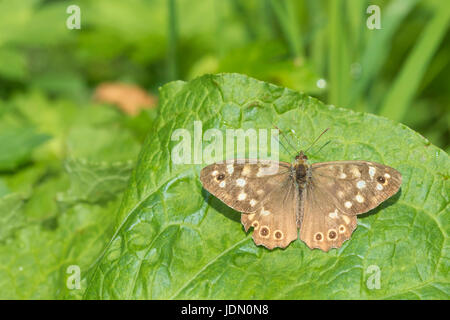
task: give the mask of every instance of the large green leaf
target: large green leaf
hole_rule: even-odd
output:
[[[128,179],[134,166],[133,161],[112,163],[104,162],[97,163],[84,160],[77,160],[73,159],[66,162],[65,168],[70,178],[71,186],[68,191],[59,195],[58,200],[67,205],[75,204],[80,202],[95,203],[103,203],[114,199],[123,192],[127,185]]]
[[[23,202],[17,194],[11,194],[0,199],[0,220],[1,224],[0,239],[0,299],[45,299],[78,298],[82,292],[81,288],[68,290],[67,281],[69,276],[68,267],[74,265],[79,266],[82,278],[86,274],[94,258],[100,253],[103,245],[112,234],[111,223],[115,219],[111,216],[117,205],[114,201],[103,207],[95,205],[77,204],[67,211],[49,219],[30,219],[25,212]],[[35,207],[32,211],[35,215],[39,208]],[[6,222],[12,222],[12,226]]]
[[[405,126],[380,117],[324,105],[319,101],[300,93],[236,74],[221,74],[201,77],[186,83],[181,81],[170,83],[161,89],[160,118],[146,140],[120,209],[115,232],[91,273],[84,298],[204,299],[239,299],[368,298],[372,299],[403,298],[450,298],[449,275],[450,254],[448,238],[449,226],[449,175],[450,163],[448,155]],[[290,137],[292,143],[304,148],[325,128],[330,127],[325,139],[330,141],[324,148],[314,147],[310,156],[312,162],[338,160],[365,159],[391,165],[403,174],[403,183],[400,193],[372,211],[359,217],[357,229],[343,247],[326,252],[311,250],[300,240],[283,249],[268,250],[253,243],[250,232],[246,234],[239,222],[239,215],[202,189],[199,179],[200,164],[175,165],[171,160],[170,153],[177,141],[170,141],[174,129],[184,128],[193,133],[194,120],[202,120],[203,131],[212,128],[271,128],[273,123],[285,130],[295,129],[299,138]],[[371,286],[376,275],[381,279],[379,288]],[[280,160],[291,161],[290,156],[282,152]]]

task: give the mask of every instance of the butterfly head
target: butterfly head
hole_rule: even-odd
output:
[[[295,157],[295,161],[296,165],[305,164],[307,162],[308,158],[304,152],[303,151],[299,151],[301,152]]]

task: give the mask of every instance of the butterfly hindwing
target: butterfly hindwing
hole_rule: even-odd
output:
[[[321,188],[314,185],[309,185],[305,190],[303,213],[303,217],[300,228],[300,239],[306,243],[311,249],[318,248],[324,251],[327,251],[332,248],[337,248],[341,247],[344,241],[350,238],[357,225],[357,218],[353,215],[347,215],[338,210],[327,194]]]
[[[256,245],[262,245],[269,249],[277,247],[285,248],[293,241],[298,238],[298,233],[296,220],[298,207],[298,190],[292,178],[290,176],[279,188],[276,192],[272,192],[267,198],[263,200],[260,207],[256,212],[249,214],[241,214],[241,222],[247,232],[250,227],[253,227],[253,239]]]

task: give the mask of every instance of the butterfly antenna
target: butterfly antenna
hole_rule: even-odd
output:
[[[288,144],[293,150],[296,153],[299,151],[293,146],[292,145],[287,138],[284,133],[280,128],[275,125],[273,125],[282,135],[285,140]]]
[[[319,148],[320,149],[316,151],[315,154],[321,153],[320,152],[321,150],[331,142],[331,140],[328,141]]]
[[[287,148],[286,147],[281,141],[278,137],[276,138],[278,142],[291,157],[293,157],[293,156],[289,149]],[[277,129],[279,130],[278,127]]]
[[[311,144],[305,151],[305,154],[321,137],[321,136],[329,130],[329,128],[326,128]]]
[[[292,152],[291,154],[290,150],[288,150],[285,146],[280,140],[280,139],[277,138],[278,143],[282,146],[285,151],[292,157],[293,157]]]

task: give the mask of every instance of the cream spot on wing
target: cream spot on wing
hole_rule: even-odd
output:
[[[343,198],[344,196],[344,192],[340,191],[338,191],[337,194],[339,198]]]
[[[243,169],[241,173],[242,175],[246,176],[250,174],[251,172],[251,167],[248,165],[244,165]]]
[[[246,180],[241,178],[237,179],[236,182],[237,186],[242,187],[244,187],[246,183]]]
[[[227,165],[227,171],[230,175],[233,174],[234,170],[234,166],[232,164],[228,164],[230,165]]]
[[[257,194],[260,195],[261,195],[265,192],[261,189],[259,189],[258,191],[257,189]]]
[[[375,175],[376,171],[375,167],[369,167],[369,174],[371,178],[372,180],[374,176]]]
[[[218,173],[217,169],[216,171],[215,169],[211,174],[212,176],[216,176]]]
[[[250,202],[250,204],[252,207],[256,205],[257,201],[255,199],[251,199]]]
[[[356,185],[358,189],[363,189],[366,185],[365,181],[361,180],[359,181],[358,181]]]
[[[226,186],[226,182],[225,181],[221,181],[223,182],[220,182],[219,187],[224,188]]]
[[[355,178],[359,178],[361,177],[361,173],[358,168],[354,166],[354,167],[351,168],[351,172],[352,174]]]
[[[256,175],[257,177],[261,177],[263,175],[263,171],[262,168],[259,168],[257,174]]]
[[[342,217],[345,223],[348,224],[350,223],[350,218],[349,218],[345,215],[342,216]]]
[[[241,201],[245,200],[247,196],[247,194],[245,193],[240,193],[238,196],[238,200]]]
[[[348,176],[346,174],[342,172],[339,176],[340,179],[344,179]]]
[[[364,202],[364,197],[362,195],[358,194],[357,195],[355,198],[357,202],[362,203]]]
[[[261,215],[266,215],[264,216],[269,215],[272,213],[268,210],[265,210],[264,207],[260,209],[262,210],[260,211]]]
[[[352,206],[352,202],[348,201],[347,200],[344,204],[346,208],[351,208]]]
[[[329,217],[334,219],[337,218],[338,214],[338,210],[336,208],[334,212],[330,212],[329,215]]]
[[[386,174],[385,172],[384,177],[388,179],[391,178],[391,175],[387,173]]]
[[[257,177],[261,177],[269,175],[272,175],[277,173],[279,168],[278,165],[279,164],[273,164],[269,162],[266,165],[259,167],[258,171],[256,175]]]
[[[253,220],[255,216],[255,214],[249,214],[248,217],[249,220]]]
[[[377,183],[376,189],[380,191],[383,190],[383,186],[381,184]]]

